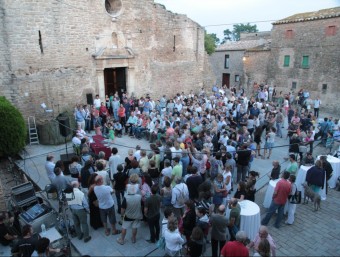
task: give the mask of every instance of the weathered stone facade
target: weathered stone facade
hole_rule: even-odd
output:
[[[271,53],[268,65],[268,83],[276,85],[279,89],[286,93],[291,90],[298,91],[303,88],[309,91],[312,98],[320,97],[322,103],[322,107],[339,115],[340,108],[338,102],[340,95],[340,29],[340,7],[308,13],[297,14],[277,22],[273,23],[272,36]],[[290,62],[288,67],[284,67],[284,60],[285,56],[289,56]],[[308,57],[309,61],[307,66],[303,68],[303,57]],[[292,89],[293,82],[297,87]]]
[[[203,82],[211,84],[212,74],[204,67],[207,63],[204,47],[204,29],[199,25],[185,16],[169,12],[161,5],[155,4],[153,0],[92,0],[88,1],[72,0],[55,0],[51,1],[35,0],[0,0],[0,93],[5,96],[17,106],[25,116],[30,114],[44,116],[40,106],[43,101],[56,114],[72,107],[77,103],[86,103],[86,94],[99,94],[102,99],[109,93],[110,86],[105,83],[104,69],[124,68],[126,85],[119,85],[117,89],[126,89],[131,95],[140,96],[149,93],[157,98],[163,94],[172,95],[180,91],[186,92],[204,86]]]
[[[240,41],[229,41],[217,47],[216,51],[210,57],[214,73],[216,77],[216,84],[222,87],[225,83],[228,86],[235,86],[238,88],[246,86],[255,79],[256,81],[262,80],[266,73],[264,72],[262,59],[256,58],[253,62],[251,56],[252,54],[247,52],[250,49],[258,47],[262,48],[270,43],[270,32],[258,32],[256,33],[241,33]],[[245,69],[250,65],[252,70],[257,68],[257,72],[250,75]],[[226,57],[229,57],[229,65],[226,65]],[[258,52],[259,48],[255,51]],[[261,62],[260,66],[258,62]]]
[[[254,83],[266,83],[272,85],[276,85],[278,91],[283,91],[283,93],[287,93],[291,91],[296,92],[303,88],[309,91],[311,98],[319,97],[322,102],[322,106],[326,111],[340,113],[340,108],[338,104],[340,84],[340,7],[308,13],[297,14],[279,21],[273,23],[273,28],[270,33],[264,32],[245,34],[241,34],[241,41],[227,43],[219,46],[214,54],[210,58],[214,72],[217,78],[217,84],[222,85],[222,77],[223,73],[230,73],[230,84],[234,83],[238,86],[243,87],[248,91],[252,91]],[[225,55],[230,55],[230,67],[226,70],[224,66]],[[240,81],[238,85],[232,80],[235,74],[240,74]],[[303,58],[308,58],[308,65],[303,68]]]

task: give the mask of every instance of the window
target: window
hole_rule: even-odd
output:
[[[309,68],[309,56],[303,56],[302,61],[302,68]]]
[[[327,84],[322,84],[322,93],[325,94],[327,93]]]
[[[240,80],[240,76],[239,75],[235,75],[235,82],[239,82]]]
[[[336,26],[328,26],[326,29],[326,36],[332,36],[336,35]]]
[[[285,55],[284,58],[284,65],[282,66],[286,67],[289,67],[290,63],[290,56],[289,55]]]
[[[230,59],[229,55],[225,55],[225,60],[224,67],[225,69],[229,69],[229,65]]]
[[[293,30],[286,30],[285,35],[286,39],[292,39],[293,37]]]
[[[296,89],[297,85],[297,82],[292,82],[292,89]]]

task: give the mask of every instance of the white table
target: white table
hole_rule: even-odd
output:
[[[239,202],[241,209],[240,226],[240,230],[245,231],[249,239],[250,238],[251,239],[255,238],[256,234],[258,233],[261,222],[260,210],[259,206],[255,203],[251,201],[248,200],[244,200]]]
[[[307,172],[312,166],[306,166],[302,165],[298,171],[296,178],[296,182],[295,182],[298,191],[301,191],[301,196],[303,200],[304,194],[304,189],[302,185],[306,180],[306,176]],[[324,188],[322,189],[320,189],[319,194],[322,200],[326,200],[326,178],[325,181]]]
[[[51,244],[53,242],[54,242],[61,239],[62,238],[61,234],[57,231],[55,227],[51,227],[53,228],[48,229],[45,234],[42,232],[39,233],[40,237],[45,237],[49,239]]]
[[[328,180],[328,184],[330,188],[335,188],[337,180],[340,175],[340,159],[330,155],[328,155],[327,158],[327,160],[331,165],[333,169],[333,173],[332,177]]]
[[[263,205],[265,208],[269,208],[271,204],[272,199],[274,191],[275,188],[277,183],[280,179],[275,179],[277,180],[270,180],[268,185],[264,200]]]

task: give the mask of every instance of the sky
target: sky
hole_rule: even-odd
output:
[[[221,40],[223,37],[223,30],[228,29],[233,30],[233,24],[246,23],[256,24],[259,31],[270,31],[272,27],[272,22],[285,18],[298,13],[308,12],[340,6],[340,0],[208,0],[153,0],[157,3],[163,4],[167,9],[175,13],[185,14],[190,18],[206,28],[208,33],[215,33]],[[268,21],[255,23],[257,21]],[[224,24],[232,24],[230,25],[222,25]]]

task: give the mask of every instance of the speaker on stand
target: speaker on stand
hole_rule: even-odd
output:
[[[71,133],[69,117],[65,116],[63,116],[60,114],[57,118],[59,125],[59,127],[60,135],[64,137],[65,141],[66,155],[68,160],[67,138],[70,134]]]

